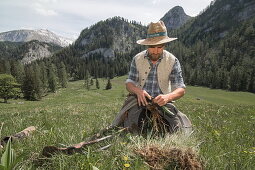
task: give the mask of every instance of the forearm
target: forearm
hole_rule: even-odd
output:
[[[142,91],[142,89],[141,89],[134,84],[130,82],[129,82],[127,83],[126,84],[126,88],[130,93],[135,94],[136,94]]]
[[[178,88],[176,89],[172,92],[168,94],[167,93],[168,102],[170,102],[178,99],[184,96],[185,92],[185,88]]]

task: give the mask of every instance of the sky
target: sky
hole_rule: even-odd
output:
[[[156,22],[161,18],[172,8],[176,6],[181,6],[187,15],[192,16],[196,16],[210,4],[211,0],[0,0],[0,32],[22,29],[47,29],[58,35],[74,39],[78,37],[80,33],[83,29],[92,25],[102,20],[116,16],[119,16],[129,20],[133,20],[140,22],[144,25],[147,25],[151,22]]]

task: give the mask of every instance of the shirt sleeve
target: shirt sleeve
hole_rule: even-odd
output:
[[[176,57],[175,62],[175,64],[173,66],[172,73],[171,71],[170,78],[172,91],[173,91],[178,88],[186,88],[185,84],[184,83],[183,77],[182,76],[182,72],[179,60]]]
[[[138,84],[138,72],[136,67],[135,58],[133,58],[133,59],[130,66],[130,71],[128,76],[128,80],[127,78],[126,83],[130,82],[136,85]]]

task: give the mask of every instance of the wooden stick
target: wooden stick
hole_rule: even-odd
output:
[[[46,157],[50,157],[54,154],[59,153],[61,153],[69,155],[76,153],[82,153],[82,151],[84,148],[86,146],[100,142],[113,137],[113,136],[126,130],[128,129],[126,128],[124,128],[111,135],[106,136],[101,138],[96,139],[85,142],[85,141],[65,148],[61,148],[54,146],[47,146],[43,148],[42,155]]]
[[[19,132],[15,134],[10,136],[6,136],[2,138],[0,144],[1,146],[7,143],[9,139],[12,141],[13,141],[17,140],[22,139],[30,135],[31,133],[32,132],[36,130],[37,129],[33,126],[29,126],[31,127],[28,127],[20,132]]]

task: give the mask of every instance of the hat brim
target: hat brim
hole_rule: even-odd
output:
[[[178,38],[163,37],[164,38],[160,37],[153,37],[155,38],[150,38],[139,40],[138,39],[137,44],[144,45],[157,45],[162,44],[176,40]]]

